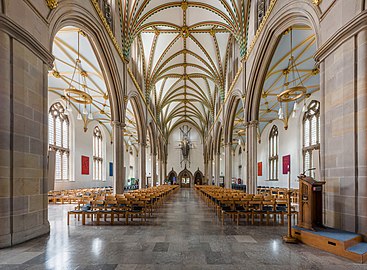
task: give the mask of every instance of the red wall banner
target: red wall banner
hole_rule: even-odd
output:
[[[289,155],[284,156],[282,157],[283,169],[283,174],[288,174],[288,173],[290,169],[290,164],[291,158],[290,160],[291,156]]]
[[[89,157],[85,156],[81,156],[81,160],[82,170],[82,175],[89,175]]]
[[[262,162],[258,162],[258,176],[262,176]]]

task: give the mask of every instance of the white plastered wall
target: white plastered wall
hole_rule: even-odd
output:
[[[69,171],[70,177],[69,181],[55,181],[55,190],[72,189],[81,188],[96,187],[113,186],[113,177],[109,175],[109,163],[113,161],[113,144],[111,144],[111,138],[105,127],[99,124],[95,121],[89,124],[88,129],[85,133],[84,130],[83,121],[77,120],[77,111],[73,110],[68,116],[70,123],[70,142],[69,140],[70,148]],[[95,126],[99,127],[102,133],[103,139],[103,181],[97,181],[93,180],[93,130]],[[81,156],[85,156],[89,157],[89,175],[81,175]],[[49,107],[56,102],[60,102],[65,108],[65,102],[56,94],[49,92],[48,99]]]
[[[300,104],[295,118],[290,118],[288,124],[288,129],[284,130],[284,123],[280,120],[276,120],[266,126],[261,135],[261,141],[257,147],[257,156],[258,162],[262,162],[262,176],[258,176],[257,184],[260,186],[281,187],[288,187],[288,175],[282,173],[282,157],[286,155],[291,155],[291,187],[298,188],[298,181],[296,181],[298,175],[303,171],[302,148],[302,122],[303,116],[302,107],[303,103]],[[268,148],[270,131],[274,124],[278,127],[278,140],[279,145],[278,156],[278,177],[279,181],[267,181],[269,176],[268,167]],[[311,100],[320,100],[320,92],[318,91],[305,101],[308,105]]]

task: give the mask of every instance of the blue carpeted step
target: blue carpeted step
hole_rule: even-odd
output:
[[[336,240],[341,241],[348,241],[361,235],[354,233],[346,231],[331,228],[327,228],[319,229],[316,231],[308,230],[297,226],[293,226],[293,228],[304,231],[306,231],[313,234],[322,236]]]
[[[363,242],[361,243],[359,243],[353,246],[348,248],[347,250],[354,253],[361,255],[365,254],[366,252],[367,254],[367,243]]]

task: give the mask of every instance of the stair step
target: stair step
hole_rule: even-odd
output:
[[[367,254],[367,243],[363,242],[357,244],[353,246],[352,246],[347,249],[350,252],[352,252],[360,255]]]

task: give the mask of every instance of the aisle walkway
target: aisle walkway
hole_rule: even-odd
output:
[[[181,189],[161,208],[157,218],[150,219],[148,225],[118,226],[82,226],[72,220],[70,227],[66,226],[66,211],[74,206],[68,205],[50,205],[49,210],[51,229],[51,235],[19,245],[11,249],[0,250],[0,269],[156,269],[283,269],[367,269],[367,265],[357,265],[327,253],[301,245],[284,245],[280,239],[285,232],[285,227],[237,226],[228,222],[224,227],[220,224],[209,209],[193,190],[187,189]]]

